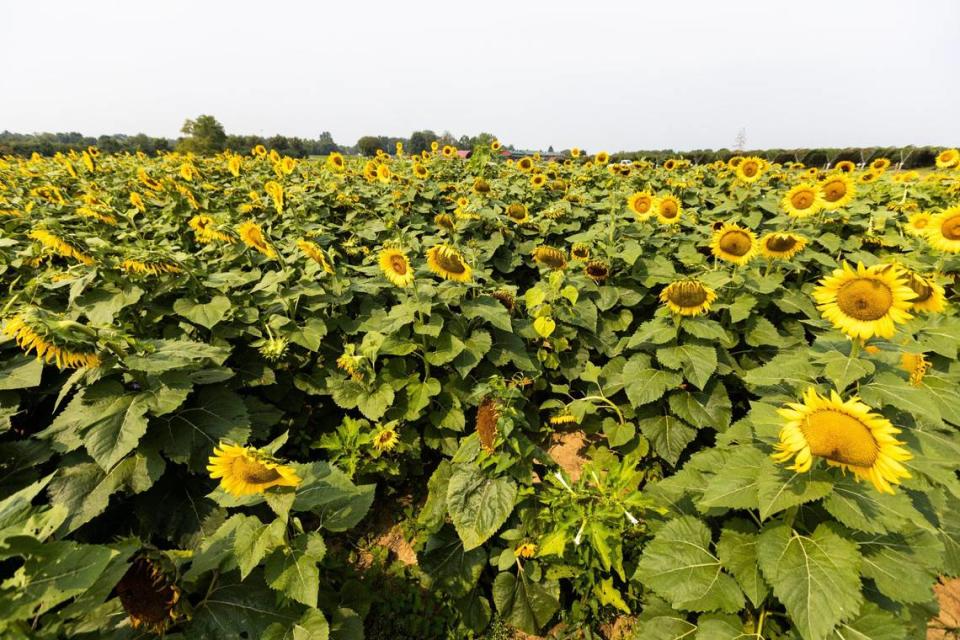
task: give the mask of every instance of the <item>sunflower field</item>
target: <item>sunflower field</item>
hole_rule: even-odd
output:
[[[504,161],[497,142],[462,160],[450,146],[415,155],[295,160],[264,149],[213,156],[81,153],[0,161],[0,638],[352,639],[357,638],[565,638],[883,640],[922,638],[938,607],[933,588],[940,578],[960,575],[960,317],[960,153],[945,149],[931,172],[900,171],[886,160],[821,168],[742,157],[701,166],[684,161],[612,163],[606,153],[549,162],[536,156]]]

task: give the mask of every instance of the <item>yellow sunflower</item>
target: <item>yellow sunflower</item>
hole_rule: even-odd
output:
[[[222,442],[213,450],[213,455],[209,457],[207,469],[212,479],[220,479],[220,488],[237,498],[257,494],[261,494],[271,487],[296,487],[301,483],[301,479],[292,467],[284,465],[269,455],[254,448],[228,444]]]
[[[911,300],[911,310],[916,311],[921,311],[935,313],[943,312],[946,308],[945,289],[936,282],[932,276],[924,276],[914,273],[907,273],[907,285],[917,296]]]
[[[445,279],[461,282],[469,282],[472,277],[472,270],[466,263],[458,250],[448,245],[437,245],[430,248],[427,252],[427,261],[428,267],[431,271]]]
[[[905,371],[910,375],[910,381],[913,386],[919,386],[922,382],[923,378],[930,366],[930,362],[925,358],[925,354],[921,353],[912,353],[904,352],[901,356],[900,368]]]
[[[513,222],[517,224],[523,224],[529,220],[528,208],[524,205],[519,203],[514,203],[507,206],[506,213],[507,217]]]
[[[716,292],[696,279],[686,279],[671,283],[662,290],[659,297],[671,312],[684,316],[694,316],[706,313],[717,297]]]
[[[664,162],[663,166],[665,170],[670,171],[674,170],[678,165],[678,160],[671,158]]]
[[[609,154],[605,151],[601,151],[594,156],[594,162],[598,165],[604,165],[608,164],[609,160]]]
[[[472,189],[475,193],[480,194],[488,194],[491,190],[490,184],[484,179],[479,177],[475,179]]]
[[[960,150],[954,148],[952,149],[946,149],[939,153],[936,158],[936,167],[940,169],[946,169],[960,167]]]
[[[379,264],[381,269],[388,280],[398,287],[406,287],[413,283],[414,279],[414,274],[407,256],[402,250],[394,248],[389,248],[381,251],[379,257]]]
[[[491,142],[490,147],[490,149],[495,152],[500,150],[502,147],[502,145],[499,140],[495,139]]]
[[[345,161],[343,156],[337,152],[333,152],[328,156],[325,164],[330,169],[337,172],[342,172],[345,168]]]
[[[38,360],[55,365],[60,369],[69,368],[99,367],[101,362],[96,352],[96,345],[88,334],[76,322],[60,319],[38,308],[29,308],[4,323],[2,333],[13,338],[23,352],[29,354],[31,350],[35,351]]]
[[[517,161],[516,165],[519,170],[525,172],[530,171],[533,167],[533,159],[529,157],[523,157]]]
[[[923,236],[925,235],[933,220],[933,215],[927,212],[920,212],[912,214],[908,218],[908,222],[905,226],[906,231],[912,235],[917,236]]]
[[[844,160],[836,163],[834,167],[835,170],[844,173],[853,173],[856,169],[856,164],[853,162],[848,160]]]
[[[865,172],[859,176],[858,181],[863,184],[868,184],[874,182],[879,179],[882,173],[875,170],[871,170]]]
[[[736,167],[736,176],[740,181],[750,183],[756,182],[760,178],[765,167],[765,163],[763,159],[756,157],[747,157],[742,159]]]
[[[282,214],[284,206],[284,190],[281,184],[275,181],[269,181],[264,184],[264,190],[270,197],[278,214]]]
[[[758,248],[755,234],[749,229],[742,228],[735,224],[724,223],[722,227],[714,232],[711,244],[711,252],[716,257],[739,266],[745,265],[756,255]]]
[[[895,324],[905,322],[913,316],[909,313],[911,302],[916,296],[905,280],[900,278],[897,270],[887,265],[877,265],[868,269],[859,263],[855,270],[845,261],[842,268],[836,269],[830,276],[824,277],[812,295],[824,317],[832,322],[835,327],[851,337],[866,340],[874,336],[889,338],[895,334]]]
[[[457,150],[455,147],[448,145],[444,145],[441,152],[443,157],[448,158],[452,158],[457,156]]]
[[[947,209],[933,216],[926,235],[929,242],[933,247],[941,251],[952,253],[960,252],[960,204]]]
[[[331,274],[334,273],[334,270],[321,248],[316,244],[307,240],[302,239],[297,241],[297,246],[310,258],[320,265],[325,273]]]
[[[628,206],[638,220],[647,220],[654,212],[654,208],[656,204],[656,200],[650,192],[646,191],[632,193],[628,198]]]
[[[390,168],[385,164],[380,164],[377,168],[377,178],[379,182],[386,184],[392,180],[393,174]]]
[[[781,202],[781,206],[791,217],[802,218],[808,217],[820,211],[823,205],[821,198],[820,191],[816,184],[809,183],[801,183],[791,188],[786,194]]]
[[[774,460],[782,463],[794,460],[789,469],[802,473],[810,470],[814,456],[824,458],[828,465],[851,471],[858,480],[868,480],[881,493],[894,493],[891,485],[911,476],[901,463],[913,457],[894,436],[901,432],[881,415],[873,411],[855,396],[845,401],[833,390],[829,398],[819,395],[814,387],[810,387],[804,394],[802,403],[791,403],[777,411],[786,421],[781,429]]]
[[[254,249],[268,258],[275,259],[277,256],[275,249],[269,244],[261,228],[252,220],[248,220],[238,225],[237,230],[239,235],[244,244]]]
[[[188,224],[193,231],[198,242],[206,244],[218,240],[233,244],[235,241],[233,238],[217,230],[215,220],[209,216],[198,214],[189,220]]]
[[[726,164],[729,169],[735,170],[744,159],[743,156],[735,155],[728,160]]]
[[[579,158],[581,155],[581,151],[578,147],[574,147],[570,150],[570,154],[572,158]]]
[[[847,174],[837,173],[829,176],[819,184],[823,209],[832,210],[841,208],[847,205],[855,197],[856,191],[853,181]]]
[[[874,171],[882,173],[890,166],[891,162],[888,158],[877,158],[870,163],[870,168]]]
[[[587,276],[591,278],[595,282],[599,284],[605,281],[609,276],[610,271],[608,266],[605,262],[598,260],[591,260],[585,265],[584,270]]]
[[[549,246],[539,246],[531,253],[536,262],[552,269],[562,269],[566,267],[567,263],[566,257],[563,251]]]
[[[534,189],[539,189],[543,187],[546,183],[546,176],[542,174],[536,174],[531,177],[530,181],[531,185]]]
[[[760,250],[762,255],[770,259],[778,258],[786,260],[791,258],[804,249],[807,241],[803,236],[791,233],[783,233],[773,232],[765,235],[760,241]]]
[[[392,423],[380,427],[374,435],[372,443],[375,449],[381,453],[391,451],[396,445],[399,440],[399,436]]]
[[[571,257],[574,259],[584,261],[589,259],[590,255],[590,248],[588,245],[581,243],[577,243],[572,246],[571,251]]]
[[[656,215],[659,221],[664,224],[675,224],[679,223],[682,213],[682,207],[678,198],[671,194],[667,194],[656,199],[655,204]]]
[[[516,547],[515,552],[516,557],[521,558],[532,558],[536,553],[537,549],[537,545],[531,542],[524,542]]]
[[[133,259],[126,259],[120,263],[120,268],[129,273],[145,275],[158,276],[164,273],[177,273],[181,272],[181,268],[175,264],[155,261],[144,261]]]
[[[413,170],[414,176],[420,179],[424,179],[428,178],[430,174],[428,169],[420,163],[415,163],[413,166]]]
[[[434,216],[434,221],[437,226],[451,232],[455,231],[456,226],[453,217],[445,213],[440,213]]]

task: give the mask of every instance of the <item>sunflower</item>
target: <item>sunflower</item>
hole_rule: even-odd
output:
[[[575,243],[571,249],[571,257],[574,259],[584,261],[589,259],[590,255],[590,247],[583,243]]]
[[[129,203],[142,213],[146,211],[145,203],[140,193],[135,192],[131,192],[129,196]]]
[[[469,282],[472,277],[472,270],[466,263],[458,250],[448,245],[436,245],[427,250],[427,263],[430,270],[445,279],[461,282]]]
[[[819,184],[823,209],[834,210],[845,206],[852,201],[856,193],[853,181],[847,174],[838,173],[831,175]]]
[[[960,204],[947,209],[933,216],[927,234],[927,239],[933,247],[941,251],[952,253],[960,252]]]
[[[135,629],[141,627],[161,635],[169,624],[178,617],[175,607],[180,598],[181,592],[161,563],[142,554],[134,560],[115,587],[117,595],[124,610],[129,617],[131,626]]]
[[[855,270],[845,261],[842,268],[834,270],[833,274],[823,278],[812,295],[824,317],[832,322],[835,327],[851,337],[865,340],[875,336],[888,339],[895,334],[895,324],[905,322],[912,317],[909,311],[912,301],[916,296],[905,280],[900,278],[897,271],[888,265],[877,265],[868,269],[859,263]]]
[[[424,179],[428,178],[430,174],[428,169],[420,163],[415,163],[413,166],[413,175],[419,179]]]
[[[338,368],[346,372],[353,380],[358,382],[363,380],[364,374],[362,368],[364,356],[356,354],[356,344],[347,344],[344,349],[344,352],[337,358],[336,363]]]
[[[249,247],[254,249],[269,258],[274,259],[277,257],[276,251],[268,242],[265,237],[261,228],[252,220],[248,220],[238,225],[237,230],[243,243]]]
[[[536,262],[549,268],[558,270],[566,267],[567,261],[564,252],[553,247],[541,245],[533,250],[532,255]]]
[[[922,380],[930,366],[930,362],[925,358],[925,354],[921,353],[912,353],[904,352],[901,356],[900,368],[905,371],[910,375],[910,381],[913,386],[919,386]]]
[[[924,276],[914,273],[907,273],[907,285],[917,296],[910,301],[912,311],[922,311],[934,313],[942,312],[946,309],[944,288],[937,283],[932,276]]]
[[[646,220],[653,214],[656,201],[652,194],[647,191],[642,191],[634,193],[627,198],[628,206],[638,220]]]
[[[390,423],[379,428],[374,435],[372,443],[374,448],[381,453],[391,451],[395,447],[399,440],[399,435],[393,424],[394,423]]]
[[[578,147],[574,147],[570,150],[570,154],[572,158],[579,158],[581,155],[581,151]]]
[[[406,287],[413,283],[414,277],[413,271],[407,256],[402,250],[394,248],[389,248],[381,251],[379,255],[379,264],[381,269],[388,280],[398,287]]]
[[[664,224],[675,224],[679,222],[681,218],[682,210],[681,204],[678,198],[671,194],[667,194],[656,199],[655,203],[657,219]]]
[[[546,183],[546,176],[542,174],[536,174],[531,177],[530,182],[533,189],[539,189],[543,187]]]
[[[853,162],[848,160],[844,160],[836,163],[834,169],[839,172],[846,173],[852,173],[856,168],[856,164]]]
[[[533,162],[532,158],[528,157],[524,157],[518,160],[516,165],[519,170],[525,172],[530,171],[533,167]]]
[[[338,152],[332,152],[327,158],[325,164],[330,169],[337,172],[342,172],[345,168],[345,161],[343,156]]]
[[[572,414],[565,411],[552,415],[549,419],[550,424],[556,426],[575,423],[577,422],[577,418]]]
[[[434,223],[441,228],[451,232],[455,231],[455,221],[448,213],[440,213],[434,216]]]
[[[13,338],[19,347],[27,354],[32,350],[36,352],[37,358],[49,364],[56,364],[59,369],[70,368],[99,367],[100,360],[96,352],[96,346],[86,329],[74,322],[59,319],[49,313],[37,308],[28,308],[4,324],[2,333]]]
[[[515,296],[510,291],[503,289],[493,291],[490,295],[497,300],[510,312],[514,311],[515,303]]]
[[[55,253],[64,257],[72,258],[88,266],[93,265],[95,261],[92,257],[83,252],[79,247],[72,243],[45,229],[33,229],[27,235]]]
[[[749,229],[742,228],[735,224],[724,223],[719,229],[714,232],[711,244],[711,252],[716,257],[739,266],[745,265],[756,255],[758,248],[755,234]]]
[[[457,150],[455,147],[448,145],[444,145],[441,152],[443,157],[448,158],[454,158],[457,154]]]
[[[594,156],[594,162],[598,165],[606,165],[609,161],[609,154],[605,151],[601,151]]]
[[[263,493],[271,487],[296,487],[301,483],[301,479],[293,468],[282,464],[268,454],[254,448],[228,444],[222,442],[213,450],[213,455],[209,457],[207,469],[212,479],[220,478],[220,489],[236,497],[241,497]]]
[[[738,155],[734,155],[728,160],[726,164],[729,169],[735,170],[744,159],[743,157]]]
[[[760,178],[765,167],[765,163],[763,159],[751,156],[742,159],[736,167],[736,175],[739,181],[750,183],[756,182]]]
[[[908,216],[908,222],[905,226],[906,231],[912,235],[917,236],[924,236],[926,233],[933,219],[933,215],[926,212],[918,212]]]
[[[609,266],[604,261],[596,260],[592,260],[585,265],[584,270],[587,276],[597,283],[603,283],[609,276]]]
[[[517,558],[532,558],[536,553],[537,549],[537,545],[531,542],[524,542],[516,547],[514,552]]]
[[[384,184],[388,184],[392,180],[393,174],[390,168],[385,164],[380,164],[377,168],[377,177],[378,181]]]
[[[710,305],[716,300],[717,296],[714,290],[695,279],[686,279],[671,283],[661,291],[659,298],[672,312],[684,316],[694,316],[708,312]]]
[[[127,259],[120,263],[120,268],[129,273],[156,276],[166,273],[178,273],[182,271],[180,267],[171,263],[156,261],[144,261],[133,259]]]
[[[877,158],[870,163],[870,168],[874,171],[882,173],[890,166],[891,162],[888,158]]]
[[[502,147],[502,145],[500,141],[496,139],[494,139],[490,144],[490,149],[495,152],[500,150]]]
[[[823,204],[817,185],[810,183],[801,183],[791,188],[782,199],[781,204],[782,207],[791,217],[802,218],[808,217],[816,213],[822,208]]]
[[[194,230],[195,236],[198,242],[206,244],[216,240],[233,243],[234,239],[216,229],[214,219],[208,216],[202,214],[198,214],[189,220],[188,225]]]
[[[833,390],[829,398],[819,395],[814,387],[809,387],[804,395],[802,403],[791,403],[777,411],[786,421],[781,429],[774,460],[783,463],[793,459],[793,463],[789,468],[800,473],[807,472],[811,468],[814,456],[824,458],[829,465],[853,472],[857,480],[868,480],[882,493],[893,493],[892,485],[912,476],[900,463],[913,457],[894,436],[901,432],[881,415],[874,412],[855,396],[845,401]]]
[[[670,171],[674,170],[678,165],[678,161],[671,158],[664,162],[663,166],[665,170]]]
[[[263,157],[267,155],[267,150],[264,145],[258,144],[251,149],[251,155],[259,157]]]
[[[874,170],[870,170],[865,172],[859,176],[858,181],[863,184],[868,184],[874,182],[880,178],[882,172],[878,172]]]
[[[269,181],[264,184],[264,190],[270,197],[278,214],[282,213],[284,206],[284,191],[282,185],[274,181]]]
[[[803,236],[791,233],[783,233],[773,232],[765,235],[760,241],[760,250],[762,255],[770,259],[777,258],[786,260],[791,258],[804,249],[807,241]]]
[[[523,204],[517,203],[512,203],[506,209],[506,215],[511,221],[517,224],[525,224],[529,219],[529,215],[527,207]]]
[[[377,164],[374,160],[369,160],[364,163],[363,172],[364,178],[368,181],[372,181],[377,179]]]
[[[474,180],[472,188],[474,192],[481,195],[488,194],[491,190],[490,184],[484,179],[479,177]]]
[[[322,249],[317,244],[304,239],[297,241],[297,246],[310,258],[320,265],[326,273],[331,274],[335,271],[327,259]]]
[[[936,167],[940,169],[946,169],[960,167],[960,150],[954,148],[952,149],[946,149],[939,153],[936,158]]]
[[[475,420],[475,430],[478,436],[482,449],[489,453],[493,452],[496,439],[498,432],[498,424],[500,412],[498,403],[493,396],[485,396],[478,407]]]

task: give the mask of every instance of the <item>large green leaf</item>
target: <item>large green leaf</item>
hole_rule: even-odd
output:
[[[43,368],[43,362],[39,359],[18,354],[0,364],[0,390],[10,390],[35,387],[40,384]]]
[[[509,572],[498,573],[493,586],[493,599],[500,616],[510,625],[526,633],[535,634],[550,621],[559,608],[558,598],[552,593],[550,588],[529,580],[525,572],[521,571],[516,575]]]
[[[448,527],[429,538],[419,559],[419,566],[444,593],[456,598],[466,596],[476,585],[486,564],[487,554],[483,548],[477,548],[467,551],[455,531]]]
[[[717,356],[716,349],[712,346],[692,344],[685,344],[677,346],[657,349],[657,359],[665,366],[675,369],[682,369],[686,379],[701,389],[705,388],[711,376],[717,368]]]
[[[694,438],[696,434],[695,430],[678,418],[668,415],[639,420],[638,425],[641,431],[650,441],[655,452],[662,458],[672,465],[676,465],[681,453]]]
[[[289,548],[285,547],[274,551],[267,560],[264,570],[264,578],[269,586],[296,601],[311,607],[316,607],[319,585],[319,571],[317,564],[325,554],[325,545],[319,534],[311,532],[299,535]]]
[[[517,485],[509,478],[491,478],[486,476],[477,468],[471,464],[459,464],[454,466],[447,488],[447,506],[454,525],[467,551],[480,546],[500,528],[512,512],[517,493]]]
[[[356,485],[342,472],[323,461],[296,466],[302,481],[296,492],[296,497],[291,508],[295,511],[310,511],[318,516],[320,526],[331,531],[345,531],[357,525],[369,510],[374,498],[376,486],[372,484],[366,485]]]

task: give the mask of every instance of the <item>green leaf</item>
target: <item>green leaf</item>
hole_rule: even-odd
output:
[[[277,519],[268,524],[263,524],[256,516],[246,516],[237,527],[234,536],[234,548],[240,572],[241,579],[245,579],[267,554],[285,543],[285,535],[286,524],[284,520]]]
[[[829,636],[829,640],[906,640],[907,632],[899,619],[893,614],[882,609],[874,603],[866,601],[859,614],[853,619],[840,623],[837,627]]]
[[[322,339],[327,334],[327,328],[325,322],[320,318],[315,317],[307,319],[303,327],[291,332],[289,338],[292,342],[315,352],[319,350]]]
[[[600,604],[604,606],[611,606],[627,614],[632,612],[624,600],[621,593],[613,586],[613,577],[608,577],[594,585],[594,592]]]
[[[419,558],[419,566],[443,593],[451,597],[458,598],[466,596],[477,584],[487,560],[487,552],[481,547],[466,551],[456,532],[448,526],[436,534],[429,537]]]
[[[356,526],[368,512],[375,496],[375,485],[354,485],[347,475],[325,462],[315,462],[310,464],[294,465],[302,481],[296,492],[296,497],[292,507],[293,511],[311,511],[319,517],[319,525],[330,531],[338,532],[347,530]]]
[[[744,606],[744,596],[732,577],[723,572],[720,560],[710,550],[711,539],[710,532],[703,522],[691,516],[682,516],[665,524],[647,545],[639,562],[634,578],[641,581],[659,595],[670,601],[675,609],[701,611],[721,610],[728,612],[737,612]]]
[[[720,431],[725,431],[730,425],[732,414],[732,403],[722,382],[717,381],[713,384],[708,386],[709,392],[706,390],[692,393],[684,390],[678,390],[671,393],[668,398],[670,408],[676,415],[699,429],[710,428]]]
[[[893,495],[881,493],[868,484],[857,482],[851,477],[847,476],[835,481],[833,491],[824,499],[823,504],[827,511],[839,521],[848,527],[869,533],[882,533],[898,531],[910,522],[928,526],[924,517],[913,505],[907,494],[900,492]]]
[[[510,572],[502,572],[496,576],[493,587],[493,599],[500,616],[510,625],[528,634],[535,634],[550,621],[559,608],[559,601],[548,589],[538,583],[529,581],[525,572],[519,572],[519,578]]]
[[[105,471],[109,471],[114,465],[135,448],[146,431],[148,422],[146,417],[147,405],[143,397],[134,395],[125,395],[114,398],[111,402],[101,401],[89,407],[88,411],[96,416],[88,422],[84,437],[85,449]]]
[[[861,560],[857,547],[853,542],[833,532],[827,524],[821,524],[810,537],[794,531],[785,523],[766,528],[760,534],[758,556],[763,575],[772,586],[775,595],[782,602],[804,640],[819,640],[827,637],[840,622],[856,617],[862,603],[862,597],[859,572]]]
[[[656,353],[658,361],[669,368],[682,369],[686,379],[699,388],[704,389],[711,376],[717,367],[717,356],[715,348],[711,346],[691,344],[684,344],[676,346],[658,349]]]
[[[465,348],[453,361],[454,366],[462,377],[466,377],[476,366],[489,351],[492,345],[492,340],[489,332],[477,329],[473,331],[470,336],[464,343]]]
[[[723,566],[731,572],[741,588],[755,607],[760,607],[769,592],[769,587],[761,575],[758,563],[758,541],[759,537],[754,527],[745,521],[733,520],[722,531],[716,546],[717,554]],[[738,529],[728,528],[734,526]]]
[[[655,369],[650,366],[649,356],[641,355],[635,355],[624,365],[622,376],[626,382],[625,391],[632,405],[636,407],[658,400],[669,390],[678,387],[682,382],[681,376],[671,371]]]
[[[795,388],[805,388],[816,381],[818,372],[805,351],[801,353],[792,351],[779,354],[762,366],[746,371],[742,380],[748,385],[759,387],[771,387],[780,385],[784,383]]]
[[[205,343],[192,341],[180,338],[175,340],[147,340],[139,342],[144,353],[125,356],[122,360],[126,366],[133,370],[148,373],[160,373],[177,369],[202,366],[204,360],[208,360],[217,365],[222,364],[230,354],[230,348],[221,346],[216,346]]]
[[[388,383],[382,383],[375,391],[368,393],[361,393],[357,398],[357,406],[363,415],[369,419],[375,421],[380,419],[393,404],[395,394],[392,386]]]
[[[209,303],[201,304],[194,300],[182,298],[174,302],[173,309],[176,313],[196,324],[211,329],[221,321],[231,307],[230,299],[224,296],[214,296]]]
[[[631,441],[634,437],[636,433],[636,426],[631,422],[621,422],[612,418],[605,418],[603,422],[603,432],[607,439],[610,447],[619,447]]]
[[[258,571],[252,577],[241,583],[237,572],[219,578],[215,591],[195,609],[193,617],[184,630],[185,640],[250,640],[263,637],[269,627],[277,622],[287,629],[301,620],[302,607],[284,603],[278,603],[275,594],[265,587]]]
[[[490,297],[482,297],[474,300],[469,300],[461,302],[461,310],[464,316],[469,319],[481,318],[500,330],[512,333],[513,329],[511,324],[510,315],[506,308],[497,299]]]
[[[697,504],[698,508],[702,511],[718,507],[748,509],[758,509],[758,479],[759,471],[768,456],[752,446],[744,445],[735,448],[724,460],[724,464],[710,480]]]
[[[863,559],[861,569],[862,576],[873,579],[880,593],[898,602],[926,603],[935,598],[932,589],[941,566],[944,549],[943,543],[933,534],[917,529],[905,534],[891,534],[880,536],[861,534],[856,537]]]
[[[832,491],[834,484],[831,474],[827,470],[817,469],[804,473],[800,473],[789,470],[765,456],[758,471],[758,506],[761,520],[765,520],[775,514],[788,508],[822,498]]]
[[[327,640],[330,636],[330,627],[324,615],[320,610],[309,607],[298,621],[288,627],[281,623],[273,623],[266,629],[260,637],[261,640]]]
[[[638,425],[641,431],[650,441],[656,453],[670,464],[675,466],[682,452],[694,438],[697,432],[681,420],[669,415],[665,415],[639,420]]]
[[[420,417],[425,409],[430,405],[430,399],[438,395],[441,391],[441,383],[435,378],[432,377],[423,382],[416,380],[408,384],[405,389],[407,397],[407,411],[405,415],[405,419],[410,420],[414,420]]]
[[[299,535],[290,547],[275,550],[267,560],[264,571],[264,576],[268,585],[275,590],[284,594],[288,597],[310,607],[316,607],[319,585],[319,572],[317,564],[324,556],[325,546],[319,534],[312,532]]]
[[[468,551],[481,545],[500,528],[512,512],[517,493],[517,486],[512,480],[505,478],[488,478],[479,469],[469,464],[455,465],[449,481],[447,493],[447,506],[457,532]]]
[[[448,331],[440,335],[432,351],[428,352],[425,357],[428,362],[433,365],[443,365],[452,361],[465,349],[465,343]]]
[[[823,356],[825,367],[824,372],[827,377],[834,381],[839,389],[844,389],[854,382],[874,373],[875,365],[869,360],[849,357],[835,350],[829,352]]]
[[[891,372],[885,372],[877,375],[869,383],[860,386],[860,394],[864,402],[877,409],[887,405],[895,407],[913,415],[922,416],[934,423],[940,423],[941,417],[936,402],[932,402],[930,396],[922,389],[911,385],[906,380]]]
[[[0,363],[0,390],[10,390],[35,387],[40,384],[43,368],[43,362],[39,359],[18,354],[4,362]]]

